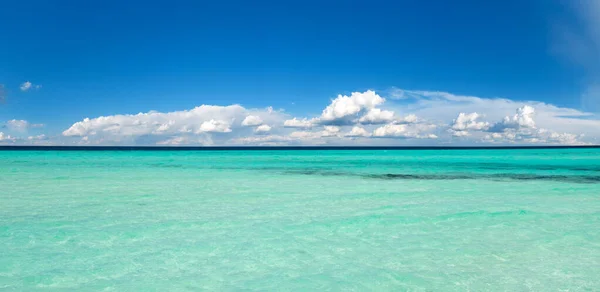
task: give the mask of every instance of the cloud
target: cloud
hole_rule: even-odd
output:
[[[413,114],[411,114],[398,121],[401,123],[416,123],[418,120],[417,116]]]
[[[125,115],[103,116],[91,119],[87,118],[74,124],[68,129],[63,132],[63,136],[125,136],[160,135],[184,133],[196,133],[218,131],[226,131],[231,123],[247,111],[239,105],[233,105],[224,107],[220,106],[203,105],[190,110],[165,113],[153,111],[146,113],[140,113],[133,115]]]
[[[337,126],[324,126],[324,130],[321,132],[321,136],[324,137],[336,137],[340,134],[341,128]]]
[[[504,120],[493,125],[490,130],[495,132],[499,132],[503,131],[507,129],[535,128],[535,122],[533,118],[535,110],[532,106],[526,105],[525,106],[518,108],[516,114],[512,118],[507,116],[504,119]]]
[[[348,96],[342,95],[331,101],[320,114],[310,118],[293,117],[281,110],[274,110],[270,107],[262,109],[249,109],[239,105],[218,106],[214,105],[202,105],[192,109],[165,113],[154,111],[143,113],[104,116],[84,119],[73,124],[63,132],[61,144],[144,145],[430,145],[517,144],[573,144],[594,143],[600,136],[600,122],[589,113],[535,101],[514,101],[507,99],[455,95],[447,92],[402,90],[403,98],[399,100],[388,96],[388,100],[374,91],[355,92]],[[46,141],[55,141],[55,137]]]
[[[26,120],[17,120],[13,119],[6,122],[6,124],[7,128],[8,128],[15,131],[24,131],[28,128],[29,124]]]
[[[48,137],[44,134],[40,134],[42,135],[33,136],[29,136],[27,139],[32,141],[37,140],[48,140]]]
[[[257,126],[262,124],[263,123],[262,119],[258,116],[253,115],[249,115],[242,121],[242,125],[245,126]]]
[[[292,119],[286,120],[284,123],[284,127],[291,128],[311,128],[315,125],[313,120],[309,120],[305,118],[300,120],[301,119],[294,118]]]
[[[37,89],[41,88],[41,85],[37,85],[30,82],[31,81],[26,81],[20,85],[20,90],[24,92],[28,91],[32,89]]]
[[[475,131],[487,130],[490,126],[488,122],[477,121],[482,116],[475,112],[468,114],[460,112],[456,119],[454,119],[449,131],[453,136],[458,137],[464,137],[470,135],[468,130],[477,130]]]
[[[257,127],[256,126],[255,133],[260,134],[265,134],[271,131],[271,130],[273,128],[268,125],[264,124]]]
[[[536,128],[536,124],[534,119],[535,109],[531,106],[525,105],[516,109],[516,113],[512,116],[505,116],[503,120],[492,125],[487,122],[477,121],[480,116],[476,113],[468,114],[460,113],[449,130],[452,135],[456,137],[463,137],[470,136],[472,132],[492,132],[484,135],[482,142],[499,143],[516,143],[518,142],[530,144],[542,143],[549,144],[559,144],[574,145],[587,144],[579,140],[584,136],[568,133],[561,133],[550,130]]]
[[[483,141],[493,143],[524,144],[522,143],[531,144],[545,144],[568,145],[583,145],[590,144],[580,140],[584,137],[583,136],[569,133],[560,133],[543,129],[532,131],[527,132],[509,131],[498,133],[492,133],[485,136]]]
[[[362,124],[384,124],[393,121],[394,117],[394,112],[392,111],[383,110],[376,108],[372,108],[374,109],[369,110],[366,114],[359,119],[358,122]]]
[[[9,130],[19,132],[24,132],[31,128],[39,128],[45,126],[42,124],[32,124],[25,120],[18,120],[14,119],[6,122],[6,126]]]
[[[223,121],[211,119],[211,120],[203,122],[200,126],[196,133],[206,132],[219,133],[227,133],[232,131],[230,127],[230,123],[226,121]]]
[[[319,121],[324,124],[346,124],[353,123],[357,119],[359,114],[363,114],[368,111],[371,111],[371,116],[374,118],[385,118],[390,112],[373,111],[375,107],[385,102],[386,100],[371,90],[364,92],[353,92],[350,96],[340,95],[331,101],[331,104],[324,109],[320,117]],[[363,120],[367,121],[371,118],[368,117]]]
[[[344,135],[347,137],[370,137],[371,135],[367,130],[362,127],[356,126],[354,126],[351,131]]]
[[[208,146],[213,145],[213,141],[209,135],[199,135],[191,136],[185,135],[187,136],[178,136],[159,141],[155,144],[166,146],[174,146],[195,145],[201,145]]]
[[[337,126],[324,126],[322,131],[298,131],[292,132],[289,136],[290,138],[300,140],[317,140],[323,138],[340,137],[341,128]]]
[[[198,136],[205,137],[209,133],[212,143],[223,144],[234,136],[251,134],[252,130],[238,122],[243,121],[249,116],[261,117],[261,122],[280,123],[288,116],[280,111],[275,111],[271,108],[261,109],[247,109],[239,105],[220,106],[210,105],[202,105],[189,110],[178,111],[165,113],[153,111],[129,115],[121,115],[103,116],[95,118],[87,118],[75,123],[61,134],[66,137],[87,137],[87,143],[134,144],[177,144],[190,143],[199,141],[205,143],[209,140],[205,138],[199,140],[194,137]],[[249,122],[257,122],[252,117]]]
[[[288,136],[276,135],[267,135],[263,136],[254,136],[237,138],[232,140],[231,143],[233,145],[249,145],[270,146],[274,146],[289,145],[293,143],[295,140]]]
[[[0,141],[4,142],[9,141],[13,141],[16,139],[14,138],[9,135],[2,132],[0,132]]]
[[[32,88],[32,83],[28,81],[25,82],[20,85],[20,90],[23,91],[27,91]]]
[[[478,113],[474,112],[469,114],[461,113],[458,116],[453,122],[452,127],[453,130],[461,131],[462,130],[483,130],[489,128],[489,123],[485,122],[480,122],[477,120],[481,117]]]
[[[465,137],[470,135],[471,134],[467,131],[461,130],[456,130],[450,129],[449,132],[453,135],[451,136],[458,137]]]
[[[434,139],[438,138],[437,135],[429,133],[421,133],[427,130],[433,128],[433,126],[424,126],[426,125],[416,127],[403,124],[387,124],[376,129],[373,133],[373,137],[386,138],[404,138],[406,139],[411,138],[426,139],[424,138]]]

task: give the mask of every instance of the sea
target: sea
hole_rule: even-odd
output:
[[[0,151],[0,291],[439,291],[600,291],[600,148],[518,149],[207,149],[193,150],[85,149],[68,150],[36,149]]]

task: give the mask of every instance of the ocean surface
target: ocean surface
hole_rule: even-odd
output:
[[[523,150],[322,150],[238,151],[0,151],[0,290],[156,291],[214,290],[225,291],[259,290],[284,291],[600,291],[600,149],[531,149]]]

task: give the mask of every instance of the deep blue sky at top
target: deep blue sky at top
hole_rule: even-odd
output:
[[[562,17],[564,6],[550,1],[411,0],[399,1],[107,1],[9,1],[0,2],[0,81],[9,91],[8,102],[0,107],[0,121],[13,118],[66,126],[85,117],[154,110],[167,111],[188,109],[201,104],[225,105],[239,103],[247,107],[275,106],[299,116],[317,114],[336,94],[367,89],[385,90],[393,86],[406,89],[437,90],[487,97],[538,100],[577,108],[581,86],[579,73],[552,54],[552,19]],[[27,80],[43,86],[41,90],[24,93],[18,90],[18,84]]]

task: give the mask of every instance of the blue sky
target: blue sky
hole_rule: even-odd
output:
[[[6,1],[0,5],[0,83],[4,86],[5,100],[0,107],[4,143],[34,143],[37,135],[44,135],[42,143],[151,144],[177,139],[182,144],[228,144],[243,143],[308,144],[388,144],[559,143],[594,143],[596,136],[596,66],[599,62],[595,16],[599,6],[590,1],[575,5],[561,1],[406,1]],[[192,120],[179,120],[179,116],[139,117],[120,117],[115,115],[134,115],[141,112],[183,112],[201,105],[221,106],[225,112],[237,103],[245,110],[220,116],[202,112]],[[491,129],[506,117],[520,119],[518,108],[535,107],[531,116],[538,124]],[[261,134],[240,124],[249,115],[259,116],[272,129]],[[373,109],[392,111],[394,115],[375,123],[361,123],[357,121]],[[64,135],[75,123],[102,116],[115,117],[107,125],[87,123],[73,135]],[[341,122],[325,121],[325,111],[339,96],[338,110],[347,111]],[[471,114],[477,112],[474,123],[488,123],[488,127],[462,128],[456,125],[460,113]],[[139,128],[144,121],[158,127],[170,121],[178,127],[162,135],[150,128]],[[312,118],[312,127],[297,128],[285,127],[285,120]],[[553,141],[538,132],[543,125],[545,131],[575,135],[564,141]],[[201,125],[212,120],[232,131],[203,131]],[[358,93],[371,97],[369,89],[386,101],[375,104],[363,103]],[[395,134],[372,140],[376,130],[386,126]],[[369,133],[359,137],[347,135],[356,126]],[[419,122],[406,122],[403,117],[417,115]],[[468,96],[480,100],[460,101],[452,97]],[[337,127],[336,134],[321,134],[328,131],[325,127]],[[498,106],[496,98],[504,98],[505,106]],[[26,90],[19,88],[27,81],[32,83]],[[491,135],[495,133],[503,136],[496,142]],[[188,122],[191,132],[183,131]],[[430,134],[438,138],[421,139]],[[510,139],[514,134],[522,138]]]

